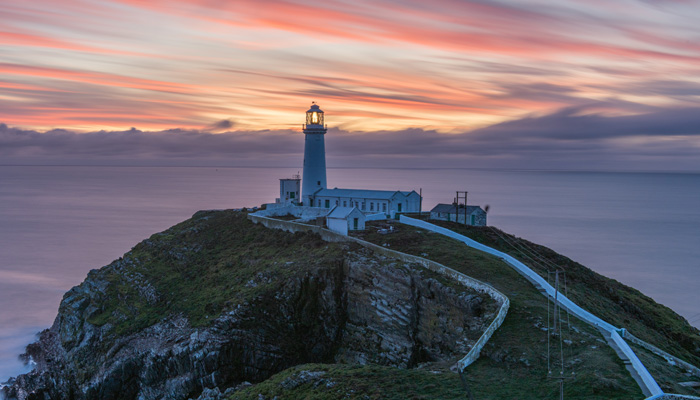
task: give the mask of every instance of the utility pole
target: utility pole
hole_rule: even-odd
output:
[[[422,188],[419,188],[419,198],[420,196],[419,203],[419,218],[422,217]]]
[[[468,192],[466,191],[457,191],[455,200],[456,206],[456,219],[458,223],[459,221],[459,211],[460,201],[463,197],[464,201],[463,205],[464,207],[464,224],[467,225],[467,196]]]
[[[559,380],[559,384],[560,394],[559,399],[564,400],[564,380],[573,378],[571,377],[564,377],[563,343],[561,324],[559,313],[560,306],[558,301],[559,285],[559,277],[560,271],[558,268],[555,272],[555,283],[554,306],[553,327],[553,331],[552,335],[559,337],[560,369],[560,373],[559,377],[548,377],[550,378]],[[551,371],[549,371],[550,375]]]
[[[555,272],[555,286],[554,309],[554,313],[553,330],[553,334],[556,335],[558,334],[558,328],[557,330],[558,320],[558,310],[559,306],[558,302],[559,282],[559,271],[558,268]]]

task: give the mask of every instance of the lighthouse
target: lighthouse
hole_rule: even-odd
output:
[[[327,188],[326,175],[325,148],[324,139],[327,129],[324,123],[324,113],[314,101],[310,108],[306,113],[306,123],[303,130],[305,137],[304,157],[302,183],[302,197],[303,205],[308,206],[312,206],[310,197],[320,189]]]

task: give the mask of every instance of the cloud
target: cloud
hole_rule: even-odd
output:
[[[505,122],[471,132],[476,136],[489,141],[507,141],[525,137],[529,140],[574,141],[585,141],[631,137],[663,139],[672,136],[682,136],[690,139],[700,137],[700,108],[664,109],[637,115],[609,116],[586,113],[588,107],[570,107],[549,115],[537,117],[529,117],[513,121]]]
[[[528,117],[496,124],[485,128],[454,134],[416,128],[399,130],[358,133],[331,128],[326,136],[326,147],[329,166],[343,167],[362,166],[391,167],[453,167],[583,169],[613,168],[627,170],[700,170],[700,108],[664,109],[633,115],[605,115],[592,112],[595,106],[577,106],[563,109],[551,114]],[[204,130],[186,130],[142,131],[134,129],[125,131],[79,133],[63,130],[40,132],[11,128],[3,124],[0,128],[0,155],[5,162],[13,164],[39,163],[118,164],[174,165],[299,166],[303,157],[303,135],[300,131],[282,130],[212,132],[210,127]],[[225,120],[211,125],[225,130],[232,121]]]
[[[216,132],[225,131],[223,130],[228,130],[233,127],[236,123],[229,119],[225,119],[227,120],[221,120],[214,123],[210,125],[207,129],[207,131]]]
[[[55,288],[63,289],[64,283],[57,279],[42,275],[17,271],[4,270],[0,270],[0,281],[4,284],[27,286],[42,287],[48,289],[57,289]]]
[[[259,1],[243,0],[233,2],[190,0],[155,1],[115,0],[89,3],[67,0],[57,8],[52,0],[36,0],[31,2],[9,1],[0,12],[2,20],[0,70],[0,121],[41,130],[63,127],[84,131],[125,129],[135,121],[147,129],[202,128],[213,120],[236,119],[236,129],[293,127],[297,122],[288,105],[316,100],[339,112],[331,123],[349,130],[368,130],[359,119],[374,117],[372,129],[401,129],[411,127],[456,132],[592,101],[623,99],[651,105],[697,106],[696,66],[700,56],[693,3],[667,2],[658,10],[642,2],[627,3],[623,13],[615,3],[568,0],[545,6],[514,1],[468,0],[403,1],[375,0],[342,1],[270,0],[262,8]]]

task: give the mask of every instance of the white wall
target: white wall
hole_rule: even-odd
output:
[[[334,232],[344,235],[348,235],[348,221],[344,219],[332,218],[327,218],[328,229]]]
[[[387,215],[383,213],[379,213],[375,214],[367,215],[365,218],[366,221],[385,220],[387,219]]]
[[[303,168],[302,191],[303,201],[305,206],[312,206],[308,202],[308,197],[321,188],[326,188],[326,169],[325,154],[324,133],[305,133],[304,163]]]
[[[325,208],[312,207],[288,205],[279,205],[271,207],[268,204],[266,210],[262,210],[255,213],[258,215],[268,217],[274,217],[283,216],[290,214],[304,220],[308,220],[327,215],[330,210]]]

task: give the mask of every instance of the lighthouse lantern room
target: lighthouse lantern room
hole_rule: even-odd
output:
[[[302,184],[302,203],[311,207],[310,196],[320,189],[324,189],[327,187],[324,137],[327,131],[324,121],[324,113],[314,101],[310,108],[306,113],[306,123],[303,130],[305,137],[304,158]]]

